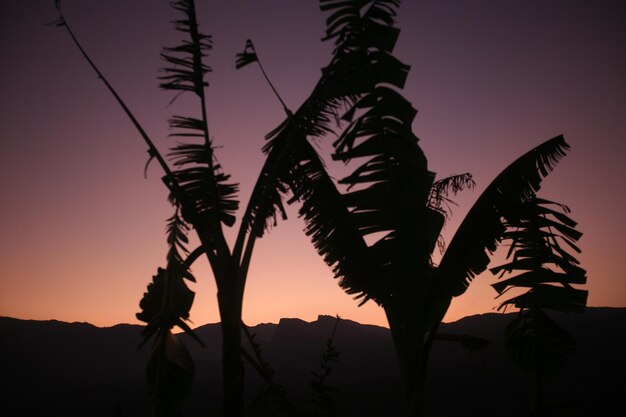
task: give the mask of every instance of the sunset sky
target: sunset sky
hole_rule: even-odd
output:
[[[589,306],[626,306],[626,32],[626,3],[622,0],[548,0],[532,2],[505,0],[406,0],[399,10],[398,25],[402,31],[394,55],[412,67],[404,94],[419,112],[413,126],[429,161],[429,168],[440,176],[472,172],[478,187],[461,195],[443,235],[448,243],[461,220],[488,183],[514,159],[547,139],[562,133],[573,149],[545,181],[540,195],[569,205],[582,233],[580,262],[588,271]],[[57,19],[53,0],[0,0],[0,193],[0,315],[28,319],[86,321],[103,327],[122,322],[134,323],[139,301],[157,266],[165,266],[165,219],[172,214],[158,164],[150,165],[147,180],[142,176],[148,153],[143,142],[112,97],[90,69],[62,28],[43,25]],[[240,198],[244,207],[263,160],[264,135],[283,121],[284,113],[256,67],[234,70],[234,58],[251,37],[265,67],[288,106],[295,109],[307,97],[331,55],[332,45],[320,42],[326,26],[316,0],[197,1],[203,31],[213,35],[215,47],[209,59],[208,119],[222,167],[241,185]],[[168,116],[186,113],[191,101],[183,99],[166,108],[173,94],[157,89],[160,49],[180,41],[169,22],[177,16],[165,0],[63,0],[65,15],[82,43],[163,151],[168,148]],[[249,324],[278,321],[282,317],[299,317],[309,321],[321,314],[337,315],[364,323],[386,325],[383,311],[371,302],[361,307],[341,290],[303,232],[296,206],[289,208],[290,218],[256,244],[244,302],[244,320]],[[499,304],[490,285],[495,279],[488,272],[477,278],[466,294],[454,300],[445,321],[494,310]],[[194,264],[196,301],[190,315],[195,325],[219,321],[213,278],[204,257]],[[330,170],[340,177],[342,172],[326,157]],[[323,153],[332,138],[318,144]]]

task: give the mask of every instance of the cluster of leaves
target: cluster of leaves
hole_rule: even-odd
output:
[[[169,246],[166,269],[158,268],[157,273],[140,303],[141,312],[136,314],[138,319],[149,324],[144,330],[145,338],[150,338],[158,328],[169,329],[176,325],[184,329],[187,325],[183,322],[189,318],[189,311],[193,302],[194,294],[184,283],[184,278],[195,283],[195,278],[184,264],[181,254],[187,252],[185,245],[187,241],[186,233],[189,228],[176,211],[173,216],[168,219],[167,226],[167,241]]]
[[[576,223],[566,214],[570,212],[566,206],[543,199],[534,197],[521,206],[519,220],[509,224],[505,237],[510,243],[507,263],[491,268],[491,272],[508,278],[492,285],[501,297],[510,290],[526,289],[526,291],[511,297],[502,302],[500,308],[514,307],[520,309],[520,314],[507,326],[505,343],[510,356],[521,368],[529,370],[539,368],[546,371],[559,370],[565,363],[567,354],[573,350],[574,342],[565,330],[552,319],[544,310],[551,310],[569,313],[582,313],[585,309],[588,292],[574,286],[586,283],[586,271],[580,267],[579,262],[569,251],[581,252],[575,242],[583,235],[575,229]]]
[[[335,41],[334,56],[310,96],[295,113],[289,112],[287,119],[267,135],[267,159],[260,178],[269,178],[251,200],[252,210],[247,210],[244,225],[256,224],[260,231],[270,226],[259,227],[259,220],[275,219],[277,211],[283,212],[280,195],[287,189],[293,193],[292,201],[301,201],[300,214],[306,222],[305,231],[326,263],[332,267],[344,290],[365,302],[371,298],[381,305],[395,295],[406,293],[406,286],[416,284],[407,277],[429,276],[431,255],[449,208],[449,194],[474,185],[470,174],[464,174],[435,181],[435,175],[427,169],[426,159],[410,126],[417,112],[401,94],[409,67],[391,55],[400,31],[393,25],[398,1],[352,1],[320,0],[321,10],[332,12],[327,21],[327,39]],[[541,178],[549,172],[567,147],[562,137],[557,137],[520,158],[489,186],[460,230],[460,236],[442,259],[439,283],[443,293],[461,294],[475,275],[485,270],[489,259],[484,250],[494,251],[504,230],[502,218],[512,217],[509,208],[538,189]],[[307,139],[331,132],[331,121],[340,121],[348,124],[334,143],[333,159],[349,163],[353,160],[365,161],[339,182],[348,187],[348,193],[341,193],[329,175],[323,162]],[[239,57],[239,67],[258,60],[252,45]],[[378,238],[371,244],[366,243],[366,236]],[[422,287],[429,280],[421,280]]]
[[[179,0],[172,3],[172,7],[183,13],[183,18],[174,21],[176,29],[187,37],[179,46],[165,48],[161,56],[168,65],[163,70],[165,74],[160,76],[162,89],[180,94],[190,92],[199,98],[201,103],[201,117],[175,115],[169,120],[170,126],[175,132],[170,135],[182,140],[173,147],[170,156],[177,170],[173,172],[174,178],[165,178],[166,183],[171,183],[173,203],[181,208],[184,219],[191,224],[196,224],[204,219],[216,219],[231,227],[235,220],[234,214],[239,206],[235,196],[238,189],[237,185],[229,182],[229,176],[223,173],[220,165],[215,157],[208,129],[204,88],[208,85],[204,77],[212,69],[203,63],[203,59],[212,48],[211,36],[200,33],[193,0]]]
[[[428,200],[428,207],[442,214],[447,221],[450,217],[452,212],[452,206],[457,204],[448,196],[451,194],[455,195],[465,189],[472,189],[476,186],[471,173],[466,173],[437,180],[432,184]],[[440,233],[437,243],[440,253],[444,254],[446,247],[445,241]]]
[[[519,207],[536,196],[536,192],[540,189],[542,179],[550,173],[569,148],[562,135],[557,136],[536,147],[520,157],[498,175],[480,196],[457,230],[438,267],[437,274],[441,279],[441,286],[448,287],[444,290],[454,296],[462,294],[475,277],[487,269],[491,255],[502,241],[508,224],[518,223],[521,214]]]

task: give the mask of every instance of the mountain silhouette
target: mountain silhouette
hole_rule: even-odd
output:
[[[3,388],[0,392],[0,414],[10,416],[147,416],[147,398],[144,371],[149,354],[149,346],[137,351],[142,326],[124,324],[102,329],[86,323],[22,320],[0,316],[0,367],[3,377]],[[492,313],[469,317],[441,326],[441,333],[478,336],[492,341],[486,348],[472,353],[454,341],[435,341],[427,376],[426,416],[527,416],[532,397],[530,377],[513,365],[506,355],[502,343],[502,331],[514,315]],[[578,346],[562,373],[546,381],[546,399],[552,406],[549,416],[613,415],[613,410],[623,409],[620,400],[626,390],[626,308],[588,308],[584,315],[554,314],[554,318],[574,337]],[[327,382],[334,387],[340,416],[388,416],[401,415],[403,397],[391,337],[387,328],[341,320],[337,327],[334,343],[340,355]],[[313,371],[319,370],[321,358],[336,320],[329,316],[320,316],[312,323],[297,319],[281,319],[278,324],[260,324],[250,328],[263,351],[263,358],[274,368],[276,381],[285,388],[291,401],[297,405],[306,400],[311,393],[309,386]],[[203,348],[184,334],[180,337],[190,350],[196,364],[196,380],[183,411],[184,416],[214,415],[221,410],[221,334],[218,323],[196,327],[196,332],[207,346]],[[247,394],[251,401],[262,386],[262,381],[252,368],[246,366]]]

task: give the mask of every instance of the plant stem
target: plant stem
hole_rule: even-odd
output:
[[[282,105],[285,112],[288,116],[292,115],[292,111],[288,108],[283,100],[270,80],[264,69],[260,60],[257,53],[257,62],[262,73],[264,77],[273,91],[275,95],[278,99]]]
[[[148,146],[150,155],[157,159],[168,178],[170,178],[173,183],[172,185],[177,189],[177,184],[170,169],[162,156],[139,122],[116,91],[93,62],[81,45],[74,34],[69,25],[66,18],[61,13],[61,25],[65,27],[72,40],[91,67],[96,73],[98,77],[104,84],[117,101],[142,137]]]

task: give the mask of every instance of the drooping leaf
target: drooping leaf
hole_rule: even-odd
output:
[[[500,295],[512,288],[524,287],[530,290],[526,293],[502,302],[502,306],[513,305],[519,308],[550,308],[564,311],[581,312],[586,304],[586,291],[574,289],[573,285],[586,283],[586,271],[579,266],[578,260],[559,245],[559,240],[574,242],[578,240],[582,234],[573,228],[575,222],[565,215],[558,217],[558,212],[548,206],[556,206],[565,211],[565,206],[556,204],[544,199],[533,198],[521,205],[518,218],[508,224],[508,230],[503,236],[510,244],[507,263],[491,268],[491,273],[503,275],[517,271],[525,271],[520,274],[492,285]],[[533,297],[539,297],[538,301]]]
[[[531,270],[519,274],[505,280],[500,280],[491,286],[500,294],[502,294],[510,288],[518,288],[520,287],[531,288],[542,283],[560,283],[564,285],[579,284],[584,284],[586,281],[586,277],[573,276],[563,272],[557,272],[543,267],[537,270]]]
[[[540,284],[527,292],[503,302],[500,308],[508,305],[512,305],[520,309],[532,309],[536,302],[535,297],[539,299],[539,308],[571,313],[583,313],[586,307],[588,291],[570,287],[544,284]]]
[[[430,190],[427,206],[445,215],[446,219],[450,217],[451,211],[450,205],[455,203],[448,197],[451,193],[455,195],[461,191],[467,188],[471,189],[475,187],[475,183],[471,174],[469,173],[463,173],[465,174],[455,175],[437,180],[433,184]]]
[[[372,1],[358,0],[320,0],[320,9],[325,12],[331,12],[326,21],[327,28],[325,40],[334,39],[336,50],[362,45],[368,41],[383,50],[392,51],[397,35],[397,29],[393,28],[394,20],[400,1],[396,0],[376,0]],[[364,31],[365,26],[368,30]]]
[[[169,177],[164,178],[166,184],[173,181],[179,186],[172,189],[171,199],[181,208],[182,216],[187,223],[195,225],[199,222],[214,224],[221,222],[230,227],[235,223],[234,213],[238,207],[236,196],[238,185],[229,181],[229,176],[224,174],[215,156],[206,118],[206,109],[204,88],[208,85],[204,77],[211,69],[203,61],[212,47],[211,36],[200,32],[193,0],[177,0],[170,3],[173,8],[182,13],[182,17],[174,21],[175,28],[186,36],[177,46],[165,48],[161,56],[166,62],[163,75],[159,77],[161,81],[160,88],[181,92],[191,91],[200,99],[200,117],[175,115],[168,121],[174,132],[169,135],[186,140],[172,148],[170,156],[178,169]],[[204,143],[189,142],[197,138]]]
[[[439,234],[439,229],[431,227],[443,225],[427,207],[427,201],[434,176],[427,168],[426,158],[417,143],[418,139],[411,133],[411,124],[416,113],[410,104],[396,91],[384,85],[384,77],[379,80],[374,77],[370,86],[370,91],[355,104],[361,115],[355,118],[334,143],[336,151],[332,158],[348,163],[356,158],[363,162],[349,175],[339,181],[350,189],[343,198],[360,233],[364,236],[376,233],[383,233],[371,246],[374,260],[386,270],[379,279],[382,293],[387,298],[404,286],[402,280],[419,276],[418,269],[427,264],[432,247]],[[351,286],[359,286],[358,277],[352,280]],[[377,294],[376,301],[384,303],[384,298]]]
[[[186,245],[188,242],[187,234],[189,230],[189,225],[180,217],[178,209],[167,221],[166,228],[166,238],[169,248],[167,258],[168,264],[169,262],[183,264],[182,254],[187,254],[188,252]]]
[[[239,69],[250,64],[250,63],[257,62],[258,58],[253,44],[251,40],[247,38],[245,46],[244,51],[236,55],[236,63],[235,65],[236,69]]]
[[[377,290],[377,266],[368,255],[368,249],[355,221],[348,211],[342,197],[315,151],[308,142],[303,141],[300,150],[302,163],[293,169],[288,182],[295,195],[301,202],[299,213],[306,222],[305,232],[311,239],[318,252],[340,280],[339,285],[349,294],[353,294],[358,298],[363,298],[363,302],[370,298],[380,301],[385,293]]]
[[[212,47],[212,40],[210,35],[200,33],[193,0],[177,0],[171,2],[172,7],[182,13],[184,17],[174,21],[176,30],[188,36],[188,40],[184,40],[177,46],[165,48],[161,56],[169,65],[163,68],[164,75],[159,77],[162,81],[160,85],[163,89],[183,92],[187,91],[194,92],[197,96],[202,97],[204,89],[208,84],[204,79],[204,75],[212,69],[203,63],[202,59]]]
[[[174,165],[183,167],[173,173],[183,193],[182,195],[175,195],[175,200],[181,204],[183,216],[187,222],[194,224],[197,220],[197,216],[207,215],[218,220],[231,227],[235,221],[234,213],[238,210],[238,201],[236,197],[239,185],[229,182],[230,176],[223,173],[220,166],[212,161],[213,153],[209,146],[202,144],[180,144],[172,150],[170,155],[174,161]]]
[[[474,277],[486,269],[490,259],[487,252],[493,253],[505,235],[505,221],[514,222],[518,215],[521,204],[533,197],[540,187],[542,180],[565,154],[569,147],[562,136],[558,136],[545,142],[527,153],[508,166],[485,190],[474,205],[455,234],[446,251],[437,270],[436,277],[438,292],[444,297],[461,295]]]

